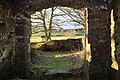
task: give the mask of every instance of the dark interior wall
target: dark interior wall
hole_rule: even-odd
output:
[[[115,76],[114,77],[114,73],[111,67],[112,62],[111,57],[111,35],[110,37],[111,33],[110,26],[111,25],[110,18],[110,14],[111,10],[103,9],[89,9],[88,12],[88,33],[89,31],[88,36],[88,41],[91,45],[91,51],[92,61],[90,63],[90,80],[113,80]]]
[[[18,77],[23,78],[28,77],[29,73],[29,68],[30,70],[29,66],[30,68],[30,37],[31,33],[30,29],[31,31],[30,27],[31,27],[30,19],[29,17],[27,21],[21,17],[19,16],[17,16],[15,20],[16,25],[15,28],[15,36],[16,40],[15,47],[15,52],[14,67],[13,66],[15,75],[20,76]]]
[[[12,15],[16,16],[15,15],[21,12],[26,8],[27,8],[28,4],[29,4],[29,0],[0,0],[0,4],[2,8],[3,6],[3,8],[8,10],[10,14],[11,11]]]
[[[117,74],[117,78],[116,76],[117,80],[120,80],[120,0],[116,0],[116,3],[114,7],[114,13],[115,27],[115,36],[114,34],[115,41],[115,45],[116,51],[115,49],[115,54],[118,64],[119,71],[118,69]]]
[[[30,6],[28,10],[30,11],[33,10],[42,10],[43,9],[52,7],[57,6],[67,7],[78,8],[79,9],[84,7],[91,8],[102,8],[100,7],[105,8],[109,5],[109,2],[110,4],[111,0],[58,0],[60,1],[56,0],[31,0],[30,5],[29,3]]]

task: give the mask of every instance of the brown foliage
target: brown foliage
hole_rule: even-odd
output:
[[[69,39],[65,40],[53,40],[46,43],[42,45],[40,49],[44,51],[78,51],[79,49],[79,51],[83,50],[83,48],[82,39]]]

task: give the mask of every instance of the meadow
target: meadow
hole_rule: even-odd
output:
[[[31,39],[31,43],[39,42],[37,43],[39,44],[34,45],[36,46],[38,46],[34,48],[34,52],[36,55],[37,56],[33,58],[33,63],[32,67],[35,68],[44,69],[48,69],[52,70],[50,69],[56,69],[54,70],[59,69],[69,70],[74,68],[78,68],[82,67],[84,61],[83,60],[83,55],[84,57],[83,51],[74,52],[68,51],[67,52],[61,51],[57,52],[59,51],[51,52],[52,51],[47,52],[44,52],[39,49],[41,45],[41,44],[45,44],[43,43],[38,43],[41,42],[42,40],[42,39],[40,35],[40,33],[35,33],[37,34],[32,34],[30,41]],[[60,40],[73,39],[77,39],[81,38],[84,39],[84,33],[81,33],[81,34],[74,36],[60,36],[62,35],[56,36],[51,36],[51,39],[54,40]],[[38,49],[35,49],[36,48]]]
[[[47,69],[53,70],[54,68],[54,70],[58,69],[67,70],[73,69],[80,68],[82,67],[84,60],[83,62],[84,58],[84,55],[82,51],[78,52],[49,52],[51,51],[47,52],[41,52],[37,50],[36,51],[36,55],[39,57],[33,60],[34,65],[33,63],[32,67],[34,68]]]
[[[51,39],[54,40],[62,40],[71,39],[75,39],[82,38],[83,40],[84,36],[84,33],[81,33],[81,34],[74,36],[51,36]],[[40,33],[35,33],[37,34],[32,34],[30,41],[33,42],[41,42],[42,40],[41,35],[40,37]]]

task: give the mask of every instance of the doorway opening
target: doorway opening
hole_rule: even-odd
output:
[[[84,8],[80,10],[66,7],[53,7],[51,8],[41,10],[43,11],[38,11],[31,15],[32,27],[32,35],[31,39],[32,53],[32,66],[34,69],[39,68],[40,71],[46,75],[51,75],[64,73],[65,74],[76,74],[80,75],[81,74],[85,76],[85,72],[84,69],[83,69],[86,58],[85,43],[86,42],[85,37],[86,16],[86,12]]]

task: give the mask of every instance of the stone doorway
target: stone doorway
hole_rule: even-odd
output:
[[[91,43],[91,50],[92,60],[90,64],[90,72],[93,72],[91,73],[90,74],[90,78],[91,80],[96,79],[104,80],[106,79],[113,80],[113,77],[115,77],[108,74],[113,73],[114,73],[114,70],[112,70],[111,65],[112,64],[111,57],[111,44],[110,33],[111,35],[110,26],[110,17],[111,9],[113,8],[114,4],[114,1],[113,4],[109,1],[106,2],[102,1],[77,1],[70,0],[72,1],[67,0],[63,1],[50,0],[44,1],[40,0],[36,0],[36,1],[31,2],[31,4],[24,14],[28,13],[29,14],[34,11],[40,9],[38,10],[42,10],[42,9],[54,6],[65,6],[77,8],[86,7],[88,7],[88,33],[88,42]],[[19,40],[16,42],[21,43],[25,42],[23,44],[27,46],[25,48],[22,44],[22,48],[20,47],[18,48],[17,46],[18,51],[23,49],[24,48],[28,50],[27,52],[22,52],[24,53],[28,55],[29,55],[29,41],[27,35],[29,35],[29,33],[26,33],[26,35],[20,35],[16,33],[17,37],[18,38],[22,38],[22,42],[20,39],[16,39]],[[24,62],[20,56],[17,56],[16,59],[20,58],[19,59]],[[27,65],[25,65],[21,68],[26,68]],[[21,36],[27,37],[23,39]],[[94,71],[95,69],[100,71]],[[17,8],[15,7],[19,8],[19,6],[14,7]],[[28,29],[29,28],[25,28],[23,29]],[[18,67],[20,68],[20,66],[15,66]],[[107,3],[111,3],[111,5],[109,4]],[[11,5],[10,3],[9,7]],[[13,5],[12,8],[14,8]],[[8,6],[7,9],[9,9]],[[15,10],[16,9],[12,10],[15,11]],[[19,11],[20,10],[16,11],[19,12]],[[19,27],[15,28],[18,29],[18,28]],[[2,4],[4,3],[3,1]],[[102,47],[97,47],[100,46]],[[19,55],[21,54],[16,54]],[[112,4],[113,6],[111,6]],[[28,30],[24,30],[26,31]],[[17,43],[16,45],[18,45]],[[9,2],[8,3],[9,5]],[[20,7],[21,9],[21,6]],[[104,73],[105,72],[107,73]]]

